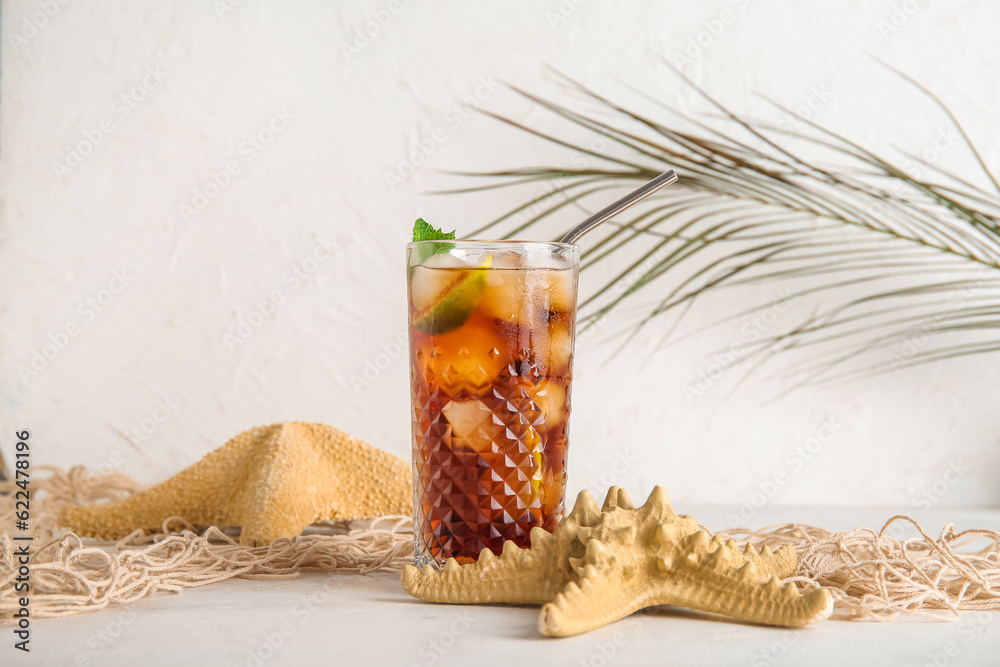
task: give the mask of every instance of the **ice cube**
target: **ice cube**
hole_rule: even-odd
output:
[[[480,305],[484,313],[493,318],[497,318],[512,322],[517,322],[521,312],[525,310],[527,294],[526,289],[526,277],[529,272],[523,270],[508,268],[497,268],[493,264],[487,274],[487,284]]]
[[[571,271],[531,270],[527,272],[527,298],[541,310],[559,312],[570,312],[575,309],[576,295],[576,273]]]
[[[470,264],[461,259],[445,253],[441,253],[431,257],[422,265],[414,267],[410,279],[410,296],[412,309],[418,313],[424,313],[444,297],[447,290],[453,286],[465,273],[455,269],[464,269],[471,268]]]
[[[443,269],[468,268],[474,266],[467,261],[448,253],[444,252],[433,255],[423,262],[422,266],[433,269]]]
[[[458,276],[458,272],[417,266],[413,270],[409,284],[411,308],[417,313],[422,313],[426,312],[443,297],[447,290],[455,281]]]
[[[512,251],[491,252],[491,268],[504,269],[518,269],[525,267],[525,260],[519,253]]]
[[[575,310],[577,290],[577,273],[570,270],[545,271],[545,280],[547,284],[549,304],[549,310],[560,312],[571,312]]]
[[[549,344],[549,371],[561,374],[568,372],[573,352],[573,338],[568,322],[556,320],[550,325]]]
[[[557,255],[553,255],[551,251],[547,250],[528,250],[526,254],[526,264],[533,268],[542,269],[563,269],[570,268],[570,263],[564,258]]]
[[[492,433],[496,428],[495,418],[492,412],[483,402],[474,399],[461,401],[454,400],[450,402],[442,409],[442,413],[448,421],[451,427],[451,434],[453,446],[470,448],[479,451],[486,449],[490,446]]]
[[[546,427],[552,427],[559,423],[566,415],[566,392],[564,386],[548,380],[542,380],[530,390],[531,397],[540,410],[545,422]]]

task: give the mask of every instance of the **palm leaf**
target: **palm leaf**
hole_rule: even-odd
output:
[[[794,367],[800,383],[840,380],[928,362],[1000,349],[1000,300],[1000,197],[934,164],[925,164],[932,177],[912,174],[882,155],[803,117],[801,130],[787,130],[734,113],[675,71],[700,94],[713,111],[706,120],[686,117],[662,101],[638,93],[665,116],[656,118],[614,101],[557,72],[558,80],[587,110],[514,88],[518,94],[563,122],[567,132],[603,137],[613,149],[597,152],[580,139],[542,131],[492,112],[484,113],[516,129],[576,153],[588,163],[584,168],[540,166],[470,174],[485,183],[451,192],[474,192],[501,187],[549,187],[475,231],[511,238],[529,235],[572,205],[587,211],[590,200],[606,202],[616,190],[634,187],[670,167],[681,175],[679,182],[638,209],[601,228],[585,246],[581,270],[616,265],[580,304],[581,331],[597,325],[644,294],[655,297],[637,312],[638,323],[623,330],[621,349],[642,329],[672,314],[663,343],[670,345],[684,315],[708,292],[772,283],[794,285],[795,296],[818,295],[826,303],[804,321],[791,322],[746,346],[746,353],[733,363],[759,365],[773,354],[807,350],[809,362]],[[848,362],[871,350],[887,350],[929,328],[935,341],[898,360],[847,369]],[[926,88],[899,72],[944,111],[998,194],[1000,187],[954,115]],[[770,299],[707,325],[720,326],[774,306],[782,299]],[[802,152],[806,149],[826,157],[824,163]],[[794,113],[771,101],[780,112]]]

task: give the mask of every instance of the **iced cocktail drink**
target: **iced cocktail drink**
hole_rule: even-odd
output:
[[[454,241],[423,241],[408,245],[409,325],[415,503],[415,542],[417,563],[439,565],[450,556],[467,563],[487,548],[499,556],[505,539],[528,547],[530,529],[536,526],[553,531],[563,513],[579,254],[577,246],[553,243]]]

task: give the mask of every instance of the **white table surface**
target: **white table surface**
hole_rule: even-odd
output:
[[[608,665],[746,665],[753,667],[824,665],[985,665],[1000,666],[1000,613],[966,613],[953,623],[907,618],[887,623],[830,621],[802,630],[775,629],[721,620],[672,608],[659,608],[581,636],[563,639],[544,639],[536,631],[537,608],[433,605],[414,600],[401,590],[397,573],[376,573],[368,575],[305,575],[296,580],[272,582],[233,580],[173,595],[160,595],[131,605],[63,619],[35,620],[30,656],[14,650],[9,627],[2,630],[0,665],[103,666],[210,665],[252,667],[287,665],[559,665],[597,667]],[[878,528],[893,509],[770,508],[756,517],[755,525],[789,519],[839,530],[865,525]],[[934,535],[947,520],[958,526],[1000,529],[1000,511],[937,509],[919,517]],[[724,512],[710,508],[683,508],[710,527],[724,526]]]

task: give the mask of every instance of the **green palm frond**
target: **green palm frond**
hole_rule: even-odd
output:
[[[654,296],[638,313],[638,324],[622,334],[622,347],[647,325],[672,314],[663,343],[669,344],[686,312],[707,292],[775,282],[795,283],[795,296],[852,294],[750,344],[738,362],[758,365],[775,354],[805,349],[809,362],[794,366],[799,383],[832,381],[959,356],[997,351],[1000,339],[1000,187],[953,114],[930,91],[901,73],[945,112],[995,191],[986,189],[912,155],[907,158],[924,166],[917,176],[880,155],[805,118],[796,118],[803,131],[785,129],[734,113],[676,72],[714,108],[715,124],[685,117],[663,102],[636,91],[657,110],[656,118],[615,102],[565,75],[556,74],[586,111],[514,88],[519,94],[574,128],[602,138],[613,149],[600,151],[488,111],[484,113],[508,125],[585,157],[585,168],[535,167],[466,174],[488,180],[455,193],[545,183],[546,191],[509,210],[474,232],[520,238],[567,207],[584,208],[593,196],[607,202],[614,192],[650,179],[669,167],[677,170],[681,179],[643,208],[602,227],[585,246],[582,271],[601,265],[619,267],[579,304],[582,332],[641,295]],[[891,347],[919,336],[922,344],[910,351],[861,368],[846,367],[862,352]],[[781,297],[714,321],[709,326],[723,325],[783,302]],[[830,157],[832,167],[803,155],[805,147]],[[768,99],[775,108],[794,117],[794,113]]]

